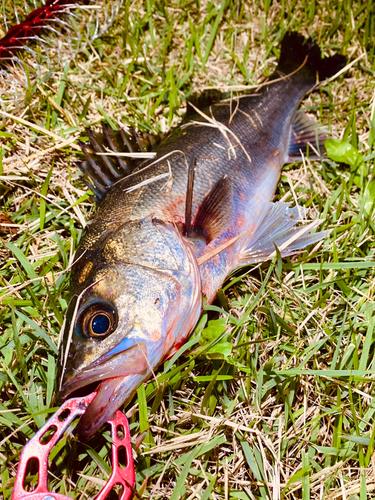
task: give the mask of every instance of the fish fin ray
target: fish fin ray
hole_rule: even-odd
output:
[[[328,132],[321,128],[317,122],[299,110],[295,116],[292,126],[288,157],[288,160],[292,162],[301,159],[302,155],[307,155],[307,151],[310,159],[320,159],[325,152],[324,142],[329,137]]]
[[[196,108],[203,109],[208,107],[221,101],[223,97],[223,93],[216,89],[209,89],[199,94],[194,94],[188,99],[187,104],[186,112],[183,121],[183,123],[190,120],[192,116],[197,115]]]
[[[195,173],[196,159],[195,154],[191,159],[189,166],[188,173],[188,177],[186,197],[185,210],[185,235],[190,238],[192,231],[192,202],[194,182]]]
[[[104,199],[109,189],[114,183],[132,173],[139,164],[138,160],[129,157],[111,156],[103,154],[109,151],[117,153],[141,152],[149,150],[160,141],[161,137],[148,134],[140,135],[134,129],[114,131],[107,125],[103,123],[103,132],[95,132],[86,127],[86,132],[90,142],[85,142],[79,141],[79,144],[86,157],[86,161],[76,163],[86,178],[86,183],[89,187],[93,186],[94,200],[98,204]]]
[[[311,82],[312,87],[316,84],[318,75],[318,81],[321,81],[332,76],[342,69],[346,63],[346,57],[342,55],[336,54],[334,56],[323,58],[319,46],[313,42],[311,38],[307,39],[302,35],[295,32],[289,32],[284,37],[281,43],[281,51],[276,73],[287,75],[292,73],[301,68],[298,74],[303,75],[304,78]],[[275,74],[274,78],[279,77]]]
[[[232,190],[230,180],[227,174],[218,180],[201,204],[194,220],[193,229],[197,232],[202,232],[207,239],[211,241],[220,235],[226,227],[231,217],[232,212],[231,207]]]
[[[330,230],[323,231],[311,234],[311,232],[323,222],[322,218],[315,220],[306,225],[295,225],[304,220],[307,214],[307,210],[303,207],[297,206],[290,208],[288,203],[279,202],[275,203],[271,203],[261,215],[255,229],[245,242],[239,256],[239,266],[252,264],[272,259],[275,254],[275,244],[279,249],[282,257],[290,256],[301,251],[307,246],[317,242],[329,235]]]

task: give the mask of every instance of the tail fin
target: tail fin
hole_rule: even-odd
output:
[[[301,71],[304,77],[309,79],[313,86],[317,81],[321,81],[332,76],[345,66],[346,62],[345,56],[337,54],[323,59],[321,51],[317,44],[313,43],[312,38],[306,39],[301,35],[295,32],[289,32],[284,37],[281,43],[281,52],[278,66],[276,72],[287,75],[297,70],[302,66]]]

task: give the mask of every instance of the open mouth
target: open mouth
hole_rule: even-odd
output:
[[[137,342],[137,344],[123,351],[110,355],[106,354],[81,371],[77,371],[64,379],[60,394],[61,399],[65,400],[72,397],[82,397],[96,391],[96,395],[82,416],[75,430],[82,440],[87,440],[109,419],[113,418],[116,411],[127,396],[131,397],[137,387],[150,373],[147,357],[147,348],[143,342]]]
[[[98,381],[99,382],[94,382],[81,387],[73,391],[68,394],[69,398],[81,398],[87,396],[95,391],[99,391],[98,390],[100,386],[100,382]],[[67,399],[67,395],[64,399],[65,400]]]

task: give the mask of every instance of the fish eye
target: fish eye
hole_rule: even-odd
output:
[[[104,338],[114,331],[117,325],[117,315],[115,309],[107,304],[98,303],[84,309],[81,314],[79,320],[81,333],[82,332],[86,337],[99,339]]]

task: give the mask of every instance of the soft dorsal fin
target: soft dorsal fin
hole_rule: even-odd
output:
[[[289,161],[293,161],[301,159],[301,154],[306,155],[309,149],[308,157],[312,159],[320,158],[325,153],[324,142],[329,137],[327,132],[323,129],[319,128],[319,126],[312,118],[308,117],[304,112],[298,111],[295,116],[292,126],[288,157]],[[316,153],[317,151],[320,155]]]
[[[223,93],[216,89],[209,89],[204,91],[200,94],[194,94],[188,99],[186,113],[184,117],[183,122],[188,121],[192,116],[196,114],[196,108],[201,109],[206,108],[220,101],[223,97]]]
[[[210,241],[214,240],[217,237],[225,230],[230,220],[232,213],[232,192],[230,180],[227,174],[220,178],[205,198],[199,208],[195,218],[193,228],[196,233],[202,233]]]
[[[104,198],[108,190],[115,182],[131,173],[139,164],[138,160],[128,157],[113,156],[102,154],[107,152],[122,153],[128,153],[150,151],[152,147],[160,142],[162,136],[152,136],[151,134],[139,135],[134,129],[114,131],[107,125],[103,123],[103,133],[95,132],[87,128],[86,130],[89,140],[88,144],[80,141],[79,144],[86,157],[87,161],[76,163],[87,179],[83,178],[84,182],[94,194],[94,199],[96,203],[100,203]]]

